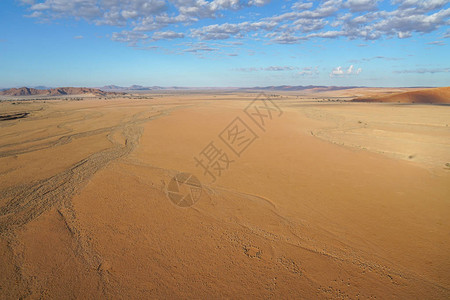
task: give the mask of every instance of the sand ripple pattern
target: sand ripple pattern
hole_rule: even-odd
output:
[[[169,113],[173,108],[160,111],[158,115],[144,116],[146,112],[142,112],[135,114],[129,122],[113,127],[65,136],[61,138],[56,142],[51,142],[51,145],[42,145],[32,151],[34,151],[49,147],[57,146],[63,141],[69,142],[73,139],[96,134],[106,131],[109,131],[108,137],[111,142],[115,143],[113,147],[94,154],[80,161],[68,169],[49,178],[26,185],[12,187],[0,192],[6,204],[0,207],[0,234],[26,224],[57,204],[64,203],[68,204],[74,195],[81,190],[93,175],[98,171],[106,166],[111,162],[130,153],[139,144],[139,140],[142,133],[142,128],[138,126],[143,123],[160,117]],[[119,131],[126,139],[125,145],[121,145],[112,139],[112,135]],[[15,155],[21,153],[20,149],[18,153],[8,153],[7,155]]]

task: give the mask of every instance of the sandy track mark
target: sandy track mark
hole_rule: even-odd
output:
[[[25,224],[37,217],[58,203],[69,203],[74,194],[80,191],[93,175],[112,161],[126,155],[135,149],[138,144],[142,131],[140,124],[147,122],[168,114],[172,110],[177,108],[171,108],[159,111],[159,113],[149,116],[145,116],[148,112],[140,112],[134,115],[131,121],[108,129],[100,129],[103,131],[109,131],[108,138],[114,143],[113,147],[106,150],[95,153],[77,163],[70,168],[49,178],[25,185],[8,188],[1,192],[4,205],[0,207],[0,234]],[[111,137],[117,132],[119,132],[125,137],[125,144],[120,144]],[[82,136],[93,133],[88,132],[74,135],[76,137]],[[69,136],[64,139],[69,143],[73,137]]]

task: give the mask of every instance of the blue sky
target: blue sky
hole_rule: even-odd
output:
[[[276,85],[397,86],[450,86],[450,1],[432,0],[391,0],[385,1],[351,0],[299,1],[240,0],[127,0],[1,0],[0,5],[0,88],[24,86],[90,86],[95,87],[112,84],[124,86],[133,85],[242,87]]]

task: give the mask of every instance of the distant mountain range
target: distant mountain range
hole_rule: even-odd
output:
[[[24,96],[39,95],[54,96],[73,95],[88,94],[92,94],[98,96],[115,95],[119,95],[124,93],[106,92],[99,89],[91,88],[67,87],[44,89],[22,87],[20,88],[13,88],[0,91],[0,95],[15,96]]]
[[[195,87],[181,87],[173,86],[169,87],[153,86],[149,86],[149,87],[138,85],[134,85],[127,87],[120,86],[114,85],[109,85],[101,87],[98,88],[104,91],[144,91],[165,90],[186,90],[199,89],[203,89],[203,88]],[[205,88],[206,89],[218,89],[216,88]]]
[[[32,86],[34,87],[29,87],[31,88],[41,90],[46,90],[51,89],[54,87],[40,86]],[[11,88],[0,88],[0,91],[4,91],[9,89]]]
[[[360,86],[318,86],[314,85],[302,86],[295,86],[283,85],[281,86],[270,86],[260,87],[246,88],[242,88],[240,89],[249,90],[257,90],[278,91],[301,91],[306,90],[318,92],[332,91],[349,89],[358,88],[363,88]]]
[[[343,90],[357,88],[365,88],[361,86],[321,86],[317,85],[297,86],[286,85],[276,86],[248,87],[181,87],[175,86],[167,87],[134,85],[126,87],[115,85],[108,85],[98,88],[69,87],[51,88],[44,86],[37,86],[33,88],[21,87],[23,88],[0,89],[0,95],[18,96],[39,95],[58,96],[65,95],[88,94],[93,94],[98,96],[113,95],[118,95],[135,91],[151,91],[174,90],[227,90],[234,91],[238,90],[247,91],[297,91],[320,92]]]
[[[183,87],[173,86],[169,87],[153,86],[149,86],[133,85],[129,87],[126,87],[114,85],[109,85],[100,87],[101,90],[108,91],[142,91],[165,90],[185,90],[206,89],[204,90],[213,89],[219,89],[242,90],[269,90],[290,91],[294,91],[309,90],[314,89],[318,91],[328,91],[348,89],[354,88],[358,88],[358,86],[317,86],[313,85],[303,86],[293,86],[287,85],[275,86],[253,87],[194,87]]]
[[[106,86],[100,87],[101,90],[108,91],[114,91],[137,90],[151,90],[151,88],[138,85],[133,85],[129,87],[125,87],[114,85],[108,85]]]

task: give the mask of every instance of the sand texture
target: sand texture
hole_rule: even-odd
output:
[[[360,103],[342,101],[342,97],[360,97],[345,90],[333,97],[332,90],[326,95],[275,92],[269,99],[255,92],[154,93],[146,97],[102,99],[0,102],[0,202],[0,299],[142,299],[157,298],[174,299],[261,298],[284,299],[449,299],[450,292],[450,107],[434,105],[405,105],[394,103]],[[203,169],[197,160],[204,162],[213,145],[218,150],[216,160],[222,168]],[[246,135],[232,135],[245,129]]]

